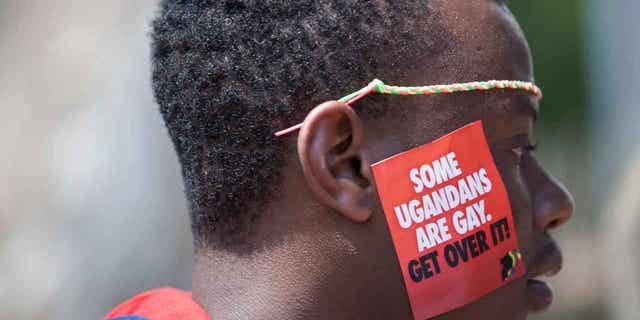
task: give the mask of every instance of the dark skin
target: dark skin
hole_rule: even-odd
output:
[[[538,107],[535,97],[519,91],[494,91],[490,93],[472,93],[422,97],[393,97],[388,100],[392,111],[382,119],[374,119],[366,114],[366,98],[352,108],[336,102],[322,103],[308,115],[295,143],[294,137],[286,137],[297,150],[297,156],[292,156],[284,170],[286,178],[273,202],[266,208],[258,208],[265,214],[255,225],[255,234],[251,239],[251,253],[244,254],[222,249],[202,249],[195,252],[194,297],[215,319],[413,319],[400,270],[370,168],[373,163],[429,142],[473,121],[482,120],[489,145],[497,167],[508,191],[518,237],[528,274],[463,307],[439,316],[434,319],[525,319],[529,312],[543,310],[550,304],[548,287],[532,279],[544,274],[555,274],[560,270],[563,258],[548,232],[569,220],[573,210],[573,200],[565,188],[541,168],[528,148]],[[493,1],[452,0],[438,5],[453,36],[455,45],[439,59],[426,63],[417,61],[412,68],[415,72],[399,85],[416,85],[502,79],[533,81],[531,58],[528,46],[517,24],[504,4]]]

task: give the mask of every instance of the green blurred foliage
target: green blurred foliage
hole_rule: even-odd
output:
[[[567,121],[578,122],[585,119],[586,110],[585,101],[585,92],[586,88],[585,69],[584,31],[582,17],[583,4],[582,0],[511,0],[509,6],[525,33],[533,54],[536,81],[544,91],[544,98],[541,105],[541,116],[545,123],[554,123]]]

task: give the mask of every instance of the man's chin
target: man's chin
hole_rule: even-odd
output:
[[[526,320],[531,312],[535,312],[530,305],[529,294],[529,280],[525,277],[521,277],[502,287],[494,291],[470,305],[459,310],[452,312],[449,317],[435,318],[438,319],[464,319],[519,320]]]
[[[527,298],[528,302],[529,310],[533,312],[538,312],[546,310],[550,307],[553,301],[553,291],[551,286],[547,282],[540,280],[532,278],[527,280],[526,286]]]

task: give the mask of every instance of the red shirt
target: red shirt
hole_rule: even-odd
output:
[[[212,320],[205,311],[192,298],[191,293],[182,290],[166,287],[144,292],[122,303],[105,316],[104,320],[180,320],[184,319],[195,320]]]

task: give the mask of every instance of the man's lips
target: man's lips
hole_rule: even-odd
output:
[[[531,311],[541,311],[549,308],[553,300],[553,290],[549,284],[541,280],[535,278],[542,276],[554,276],[562,269],[562,255],[556,244],[552,240],[547,242],[541,254],[532,260],[531,267],[528,273],[528,277],[526,287],[528,302]]]

